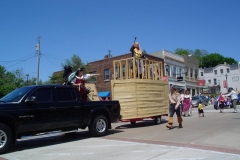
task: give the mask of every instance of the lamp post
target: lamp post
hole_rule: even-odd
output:
[[[28,84],[28,78],[29,74],[26,74],[27,80],[27,86]]]

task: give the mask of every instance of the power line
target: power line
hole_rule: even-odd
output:
[[[59,65],[57,65],[51,61],[44,55],[42,54],[43,57],[47,59],[50,63],[54,64],[54,65],[59,67]]]
[[[34,55],[32,54],[31,54],[17,59],[16,60],[12,60],[0,61],[1,62],[9,63],[17,61],[26,61],[21,59],[27,57]]]
[[[12,65],[5,67],[7,68],[11,67],[20,63],[27,61],[27,60],[32,58],[36,56],[35,55],[33,56],[28,58],[24,60],[22,60],[19,62]]]
[[[50,58],[54,60],[62,61],[66,59],[65,58],[53,55],[49,54],[45,54],[47,53],[41,55],[45,55],[43,56]]]

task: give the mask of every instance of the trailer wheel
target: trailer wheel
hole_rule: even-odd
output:
[[[12,137],[12,132],[11,130],[7,125],[0,123],[0,154],[5,153],[10,146],[11,145]]]
[[[154,123],[157,124],[161,124],[161,116],[155,116],[154,119]]]
[[[89,133],[90,131],[91,135],[96,136],[105,136],[107,134],[108,128],[108,122],[107,118],[103,115],[98,115],[100,116],[96,116],[89,126]]]

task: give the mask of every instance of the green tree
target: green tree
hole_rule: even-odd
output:
[[[212,53],[208,55],[204,57],[203,57],[202,61],[203,67],[207,67],[206,68],[210,67],[214,67],[220,64],[224,64],[225,61],[228,64],[237,64],[238,62],[232,58],[227,58],[218,53]]]
[[[19,78],[19,70],[15,70],[17,71],[14,73],[6,71],[6,69],[2,66],[0,66],[0,97],[4,96],[5,95],[15,89],[23,86],[24,84],[24,80],[21,78]]]
[[[48,77],[50,78],[50,82],[47,83],[56,84],[62,84],[64,81],[63,74],[64,70],[64,66],[70,66],[72,67],[72,71],[74,71],[78,69],[79,68],[84,67],[86,70],[87,73],[89,69],[88,65],[86,65],[82,62],[81,58],[77,55],[73,54],[74,55],[70,58],[72,59],[66,59],[64,63],[61,64],[62,67],[61,70],[53,73],[52,76]]]
[[[238,62],[234,59],[230,57],[226,57],[224,58],[224,62],[226,62],[226,63],[231,65],[232,64],[237,64]]]
[[[201,62],[202,66],[200,67],[206,67],[206,68],[218,66],[216,65],[223,63],[224,59],[225,58],[221,55],[217,53],[213,53],[211,54],[210,54],[202,58],[202,64]]]
[[[190,55],[189,51],[185,49],[179,48],[178,47],[175,51],[176,54],[181,55]]]

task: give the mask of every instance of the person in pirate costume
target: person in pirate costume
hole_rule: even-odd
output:
[[[182,128],[182,121],[183,121],[181,116],[180,109],[180,94],[176,91],[177,87],[176,86],[172,86],[170,90],[169,99],[169,116],[168,125],[166,127],[170,129],[174,128],[173,127],[172,124],[173,126],[173,117],[175,112],[176,112],[178,120],[179,126],[179,128]]]
[[[132,54],[132,57],[141,58],[149,59],[145,56],[146,52],[147,51],[142,51],[138,42],[133,42],[135,43],[131,46],[130,50]],[[139,66],[136,68],[140,68],[139,65],[143,65],[143,62],[141,60],[137,59],[136,62],[136,64]],[[131,69],[132,75],[133,77],[133,63],[131,63],[130,67]],[[140,79],[142,75],[142,74],[140,71]],[[135,77],[138,77],[138,72],[137,74],[136,72],[137,76]],[[143,67],[142,68],[143,70]]]
[[[89,92],[85,86],[86,80],[93,76],[96,76],[100,74],[83,74],[85,70],[85,68],[79,68],[78,70],[69,75],[68,80],[70,82],[72,86],[79,87],[79,89],[82,101],[83,102],[87,101],[87,95]]]

